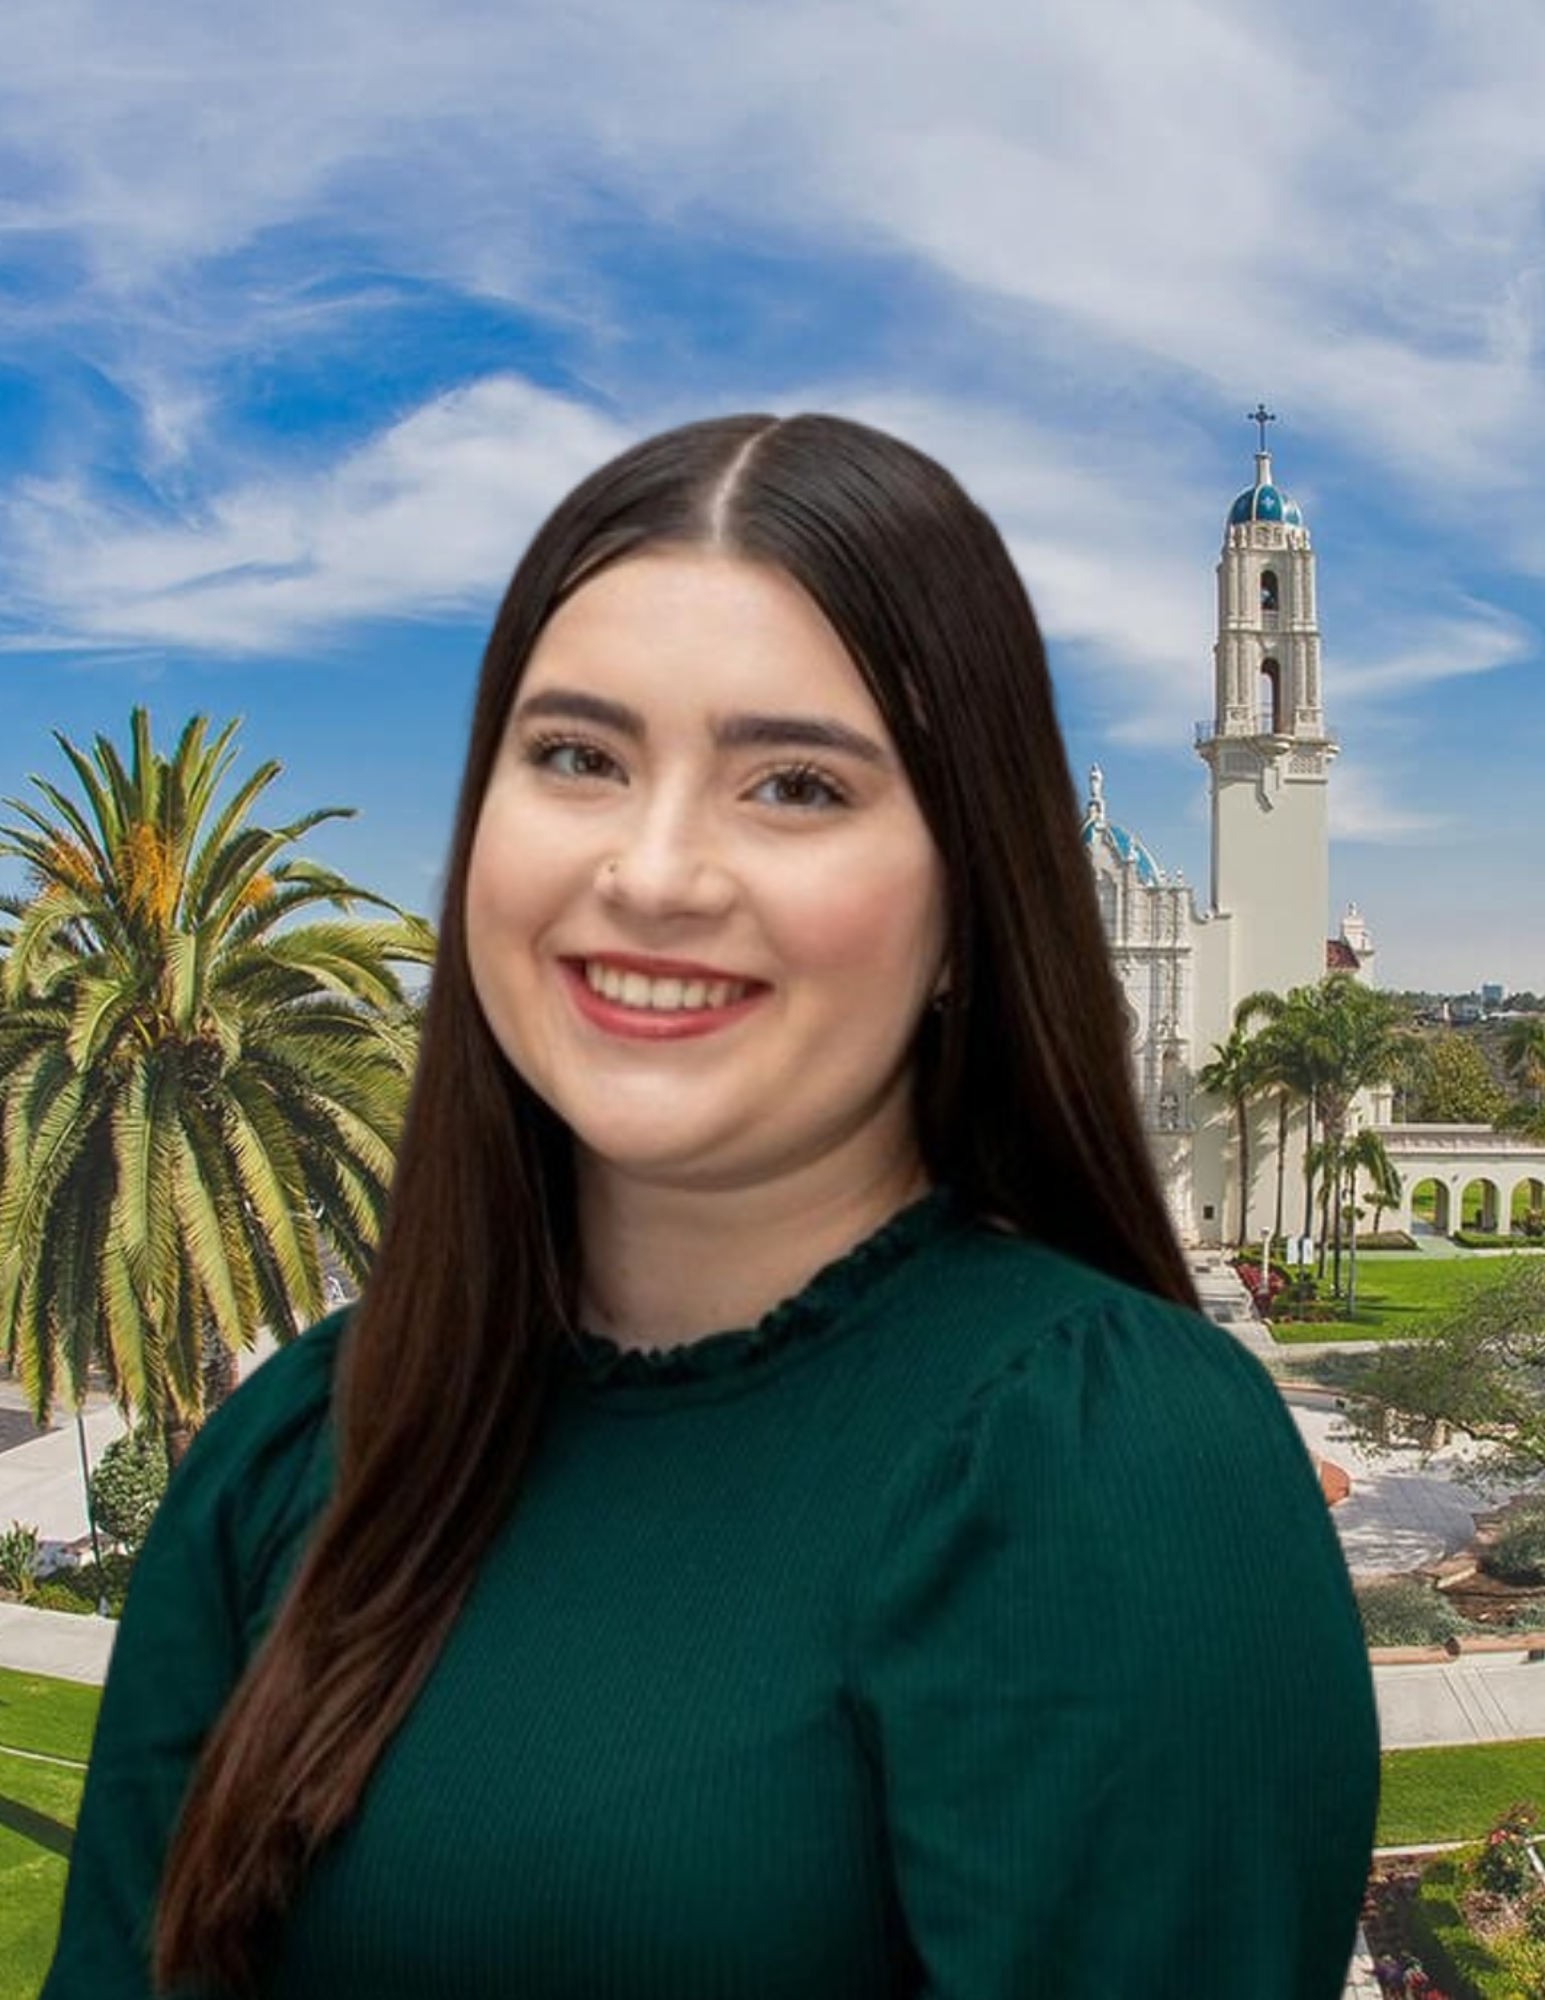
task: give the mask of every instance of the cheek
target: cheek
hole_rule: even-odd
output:
[[[478,933],[501,933],[503,942],[510,942],[508,934],[536,921],[557,892],[561,855],[544,848],[541,825],[495,789],[490,792],[481,814],[469,862],[466,901],[469,935],[475,946]]]
[[[465,913],[469,954],[475,973],[496,932],[502,929],[507,919],[506,905],[509,899],[508,873],[497,865],[498,846],[496,840],[487,836],[481,824],[470,856],[465,893]]]
[[[519,982],[523,949],[541,920],[532,902],[532,889],[540,880],[540,872],[533,868],[529,842],[523,841],[492,799],[480,820],[469,861],[464,902],[468,957],[475,989],[491,1026],[507,1031],[512,989]]]
[[[813,969],[845,974],[856,984],[870,980],[901,999],[930,991],[943,957],[945,934],[942,869],[930,854],[907,866],[870,870],[834,863],[823,877],[822,893],[809,899],[797,920],[791,918],[791,941],[797,937],[798,954]]]

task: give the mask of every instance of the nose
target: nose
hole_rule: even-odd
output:
[[[722,913],[734,900],[734,879],[708,813],[697,799],[659,797],[640,808],[598,869],[597,888],[604,900],[617,907],[652,916],[710,916]]]

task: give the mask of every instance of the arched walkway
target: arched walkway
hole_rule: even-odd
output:
[[[1406,1210],[1411,1219],[1411,1225],[1426,1223],[1437,1233],[1445,1236],[1451,1233],[1453,1226],[1449,1188],[1446,1179],[1428,1175],[1407,1189]]]
[[[1403,1182],[1398,1224],[1408,1232],[1428,1221],[1442,1235],[1467,1226],[1501,1234],[1533,1209],[1545,1209],[1545,1145],[1513,1133],[1501,1133],[1482,1125],[1382,1125],[1375,1128]],[[1419,1189],[1424,1197],[1421,1203],[1413,1205]]]
[[[1466,1182],[1460,1194],[1459,1208],[1460,1226],[1466,1229],[1495,1233],[1499,1230],[1500,1203],[1497,1183],[1489,1177],[1479,1176]]]

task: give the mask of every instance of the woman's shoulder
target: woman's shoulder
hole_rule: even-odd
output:
[[[887,1337],[870,1363],[874,1403],[891,1411],[901,1487],[911,1478],[942,1490],[973,1475],[1016,1483],[1055,1463],[1090,1496],[1105,1478],[1108,1490],[1135,1485],[1173,1496],[1197,1479],[1224,1481],[1270,1467],[1323,1513],[1298,1428],[1269,1372],[1240,1341],[1190,1305],[1154,1294],[1033,1239],[968,1220],[939,1242],[904,1306],[888,1315]]]
[[[901,1567],[932,1576],[941,1550],[953,1564],[965,1548],[1017,1549],[1038,1602],[1046,1576],[1070,1564],[1082,1579],[1101,1575],[1113,1593],[1145,1575],[1164,1576],[1184,1601],[1175,1573],[1191,1565],[1214,1578],[1259,1563],[1294,1582],[1330,1631],[1348,1623],[1345,1572],[1315,1472],[1291,1413],[1266,1368],[1231,1334],[1186,1304],[1157,1296],[1029,1240],[974,1226],[961,1233],[948,1257],[949,1297],[930,1328],[922,1323],[906,1343],[918,1360],[908,1395],[913,1419],[906,1447],[896,1452],[877,1539]]]
[[[941,1401],[940,1412],[967,1413],[987,1398],[1042,1379],[1065,1396],[1077,1382],[1082,1396],[1136,1396],[1157,1407],[1192,1403],[1206,1381],[1253,1401],[1276,1398],[1272,1383],[1254,1356],[1195,1307],[1151,1292],[1043,1242],[989,1223],[967,1219],[942,1242],[927,1280],[932,1295],[930,1319],[947,1324],[948,1339],[931,1343],[954,1377],[958,1393]]]

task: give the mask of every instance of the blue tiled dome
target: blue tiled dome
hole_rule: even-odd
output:
[[[1092,812],[1086,814],[1081,831],[1084,846],[1091,848],[1102,841],[1121,865],[1135,864],[1138,881],[1146,886],[1158,886],[1164,882],[1164,873],[1151,851],[1141,839],[1126,828]]]
[[[1303,526],[1301,511],[1291,497],[1268,478],[1241,493],[1233,503],[1228,517],[1229,525],[1240,525],[1255,522],[1267,522],[1298,528]]]

